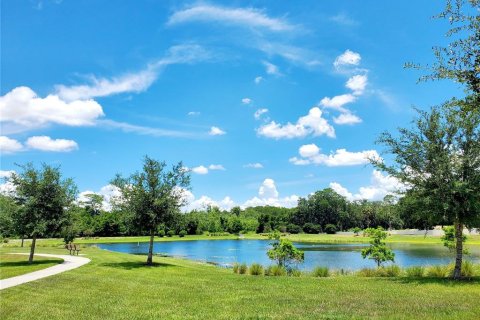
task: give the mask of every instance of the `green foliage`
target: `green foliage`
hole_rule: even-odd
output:
[[[292,277],[301,277],[303,273],[302,272],[301,270],[295,268],[293,269],[289,269],[288,271],[288,275]]]
[[[377,275],[381,277],[399,277],[401,274],[401,268],[397,265],[391,265],[387,266],[382,266],[382,267],[377,269]]]
[[[351,230],[354,232],[355,236],[359,236],[359,234],[362,230],[361,228],[357,227],[356,227]]]
[[[467,260],[463,262],[462,267],[461,273],[462,277],[463,277],[467,279],[471,279],[474,275],[475,277],[475,269],[473,263]]]
[[[330,271],[328,267],[326,267],[318,266],[313,269],[312,274],[315,277],[329,277],[330,275]]]
[[[287,275],[287,270],[285,267],[277,265],[270,265],[272,266],[268,266],[265,270],[265,276],[283,276]]]
[[[299,226],[291,223],[287,225],[286,230],[289,233],[293,234],[297,234],[302,232],[302,228]]]
[[[442,228],[444,232],[444,234],[441,238],[444,245],[446,247],[451,251],[456,251],[455,230],[456,229],[452,226],[446,226]],[[464,242],[468,239],[466,235],[462,235],[462,242]],[[464,254],[465,253],[465,249],[463,249]]]
[[[309,222],[308,222],[303,225],[303,231],[308,234],[317,234],[321,232],[321,227],[320,225]]]
[[[166,234],[164,229],[160,229],[159,231],[158,229],[157,235],[160,237],[164,237]]]
[[[414,278],[420,278],[424,276],[425,272],[425,267],[421,266],[413,266],[405,269],[405,274],[406,272],[407,277]]]
[[[394,261],[395,255],[392,250],[388,249],[384,241],[387,237],[387,233],[380,228],[376,229],[372,229],[364,231],[372,238],[369,247],[362,250],[361,252],[363,259],[367,258],[371,259],[375,261],[378,267],[380,267],[382,263],[389,261]]]
[[[441,278],[447,277],[450,273],[449,266],[441,265],[435,265],[427,268],[426,272],[426,276],[428,277]]]
[[[187,236],[187,232],[185,230],[181,230],[178,235],[180,236],[178,237],[185,237],[186,234]]]
[[[248,268],[247,264],[243,263],[239,265],[238,269],[238,273],[241,274],[247,274]]]
[[[271,238],[275,240],[271,244],[272,248],[266,252],[270,259],[275,261],[280,266],[285,267],[294,262],[303,262],[304,258],[304,252],[297,249],[290,240],[286,239],[278,239],[280,238],[278,233],[274,233]]]
[[[263,266],[257,263],[254,263],[250,266],[249,271],[250,275],[254,275],[258,276],[259,275],[263,275],[264,271]]]
[[[235,263],[234,262],[233,267],[232,269],[234,273],[239,273],[240,264],[239,263]]]
[[[171,237],[175,235],[175,231],[173,230],[169,230],[167,233],[167,237]]]
[[[324,229],[325,233],[330,234],[335,234],[337,231],[337,227],[335,225],[331,224],[326,224],[328,225],[325,225]]]

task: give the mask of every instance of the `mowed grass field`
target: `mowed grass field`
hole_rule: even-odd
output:
[[[31,272],[50,267],[63,262],[63,259],[41,257],[37,257],[32,264],[28,264],[28,256],[23,255],[5,254],[0,254],[0,279],[4,279],[20,275]]]
[[[343,276],[324,278],[300,277],[265,277],[233,274],[231,270],[186,260],[155,257],[156,266],[144,266],[145,256],[116,253],[91,247],[81,250],[87,257],[92,259],[91,263],[74,270],[33,282],[0,291],[0,319],[7,319],[386,319],[480,319],[480,278],[465,282],[456,282],[448,279],[366,278],[351,276]],[[65,254],[65,249],[49,247],[38,248],[38,253],[52,253]],[[27,252],[27,248],[0,248],[2,256],[8,252]]]

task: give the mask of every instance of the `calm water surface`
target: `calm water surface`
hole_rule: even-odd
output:
[[[230,266],[235,262],[251,264],[258,263],[265,265],[273,264],[265,254],[270,246],[268,240],[201,240],[197,241],[154,242],[154,253],[213,263],[223,266]],[[345,269],[354,270],[366,267],[375,267],[374,261],[362,259],[360,251],[369,244],[324,244],[300,243],[296,242],[296,246],[305,252],[305,261],[297,266],[302,269],[310,270],[317,266],[327,266],[334,269]],[[395,253],[395,262],[401,266],[447,264],[453,261],[453,254],[441,245],[405,244],[388,244]],[[148,252],[148,243],[116,243],[112,244],[96,244],[100,248],[120,252],[136,254],[144,254]],[[467,259],[480,263],[480,247],[469,247],[470,254]]]

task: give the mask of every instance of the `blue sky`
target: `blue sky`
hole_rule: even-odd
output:
[[[297,198],[330,186],[350,199],[380,199],[399,185],[395,180],[375,171],[366,161],[366,156],[384,156],[375,141],[382,131],[408,126],[414,114],[410,106],[426,108],[461,93],[458,88],[446,82],[416,83],[420,73],[402,68],[405,62],[433,63],[432,45],[445,45],[448,24],[430,18],[443,9],[441,1],[369,1],[303,1],[301,6],[282,1],[211,1],[207,2],[151,1],[8,1],[2,1],[1,22],[1,168],[3,177],[19,163],[32,162],[60,165],[65,176],[74,178],[80,191],[111,195],[111,188],[105,187],[117,172],[127,175],[141,168],[142,156],[147,155],[171,164],[181,160],[192,172],[191,208],[211,203],[225,208],[263,204],[294,206]]]

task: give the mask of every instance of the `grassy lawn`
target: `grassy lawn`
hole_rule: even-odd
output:
[[[293,234],[285,236],[292,241],[319,243],[349,243],[353,242],[360,243],[368,243],[370,238],[361,236],[345,235],[309,234]],[[148,236],[136,236],[132,237],[103,237],[79,238],[75,239],[75,243],[82,244],[107,243],[145,242],[150,241]],[[428,237],[413,235],[391,235],[386,240],[387,243],[431,244],[442,244],[440,237],[426,236]],[[240,239],[237,235],[218,236],[198,235],[188,235],[184,237],[175,236],[171,237],[155,237],[155,241],[161,242],[166,241],[181,241],[204,240],[213,240]],[[63,239],[37,239],[37,246],[42,247],[55,247],[63,245]],[[480,245],[480,235],[468,236],[466,245]],[[269,239],[266,235],[255,234],[254,233],[241,236],[246,239]],[[21,242],[19,239],[11,239],[8,244],[3,244],[4,247],[19,247]],[[26,239],[24,246],[28,247],[31,241]]]
[[[22,255],[4,254],[0,254],[0,279],[4,279],[20,275],[31,272],[50,267],[59,263],[63,263],[63,259],[40,257],[35,257],[34,262],[31,264],[28,263],[28,256]]]
[[[260,277],[233,274],[232,271],[186,260],[155,257],[156,265],[150,268],[143,264],[146,257],[105,251],[95,248],[87,248],[82,251],[92,262],[77,269],[37,281],[0,291],[0,310],[2,319],[291,319],[357,319],[364,318],[419,319],[477,319],[480,312],[480,278],[467,282],[454,282],[446,279],[366,278],[347,276],[326,278]],[[64,249],[42,248],[38,252],[64,254]],[[26,250],[18,248],[0,248],[2,253]]]

